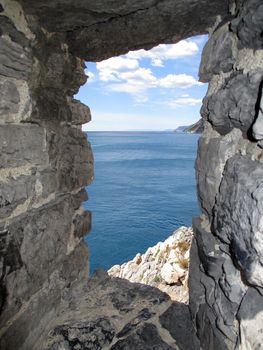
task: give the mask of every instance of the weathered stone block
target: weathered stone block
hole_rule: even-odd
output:
[[[11,180],[10,182],[6,183],[0,185],[0,219],[2,219],[10,214],[15,207],[23,203],[32,195],[33,191],[33,179],[30,177],[22,176],[15,180]]]
[[[201,346],[203,349],[210,350],[234,350],[234,344],[231,345],[226,343],[225,338],[219,330],[214,327],[216,323],[216,316],[212,310],[208,308],[205,303],[200,305],[196,318],[197,334],[200,340]]]
[[[88,266],[87,262],[88,261],[86,244],[82,241],[71,254],[67,256],[63,262],[57,266],[57,270],[50,273],[47,280],[43,283],[41,288],[37,292],[33,294],[33,302],[26,304],[28,306],[17,312],[11,324],[7,328],[1,327],[0,348],[4,350],[19,349],[23,350],[34,349],[43,349],[43,344],[38,344],[39,339],[43,333],[45,326],[56,319],[59,311],[69,310],[75,302],[73,290],[77,289],[71,288],[85,279],[86,279]],[[80,300],[80,296],[75,300]]]
[[[75,237],[79,238],[83,238],[91,229],[91,213],[90,211],[86,211],[81,215],[76,215],[76,216],[73,221],[74,227],[74,232]]]
[[[256,112],[256,119],[253,125],[252,132],[253,136],[255,139],[256,140],[263,140],[263,87],[262,85],[261,91],[259,95],[258,104],[259,104],[258,109]]]
[[[15,27],[12,23],[8,18],[4,16],[0,16],[0,75],[7,77],[12,77],[18,79],[22,79],[26,80],[29,76],[31,68],[31,60],[29,56],[27,46],[29,45],[28,41],[21,32],[18,32]]]
[[[260,294],[255,288],[249,287],[247,292],[243,299],[239,310],[237,316],[239,322],[240,328],[240,332],[239,341],[237,345],[239,349],[243,350],[250,349],[261,349],[263,342],[263,300],[262,293]]]
[[[29,89],[27,82],[23,80],[19,80],[12,78],[8,78],[0,76],[0,115],[1,123],[18,123],[22,121],[26,121],[30,117],[31,111],[31,100],[30,96]]]
[[[196,335],[190,316],[189,309],[188,305],[181,303],[174,302],[171,307],[167,309],[167,311],[160,316],[160,322],[163,327],[168,330],[171,335],[176,341],[176,343],[180,348],[190,350],[196,350],[200,348],[199,341]]]
[[[211,36],[206,44],[202,53],[202,58],[199,70],[200,81],[207,82],[211,79],[214,74],[218,74],[221,72],[225,73],[231,71],[235,62],[233,54],[232,48],[234,41],[234,35],[229,30],[229,24],[226,24],[222,27],[221,27]]]
[[[115,330],[110,321],[107,317],[103,318],[100,318],[95,321],[85,321],[71,322],[64,325],[57,326],[51,333],[50,336],[56,338],[56,342],[59,347],[68,345],[71,347],[82,349],[88,349],[92,350],[101,349],[106,346],[109,346],[113,339],[115,335]]]
[[[172,347],[165,342],[160,336],[157,328],[154,324],[150,323],[146,323],[140,327],[133,333],[124,339],[120,340],[111,347],[110,350],[128,350],[139,349],[150,350],[155,348],[162,350],[174,350],[178,348]]]
[[[205,289],[201,282],[202,275],[200,257],[199,259],[197,243],[195,237],[193,238],[190,251],[189,268],[189,277],[188,281],[189,295],[189,308],[192,320],[195,324],[195,319],[198,311],[199,305],[203,303],[204,301]],[[194,229],[194,224],[193,227]]]
[[[7,114],[12,113],[10,114],[17,113],[19,108],[20,96],[18,90],[16,86],[13,82],[6,80],[1,79],[0,82],[1,99],[0,100],[0,115],[1,117],[6,115]]]
[[[7,181],[0,184],[0,220],[8,217],[12,212],[18,206],[28,201],[27,205],[23,208],[19,211],[24,211],[29,210],[32,206],[36,205],[40,201],[45,199],[52,193],[56,192],[57,188],[57,182],[56,175],[53,170],[48,169],[38,173],[34,168],[31,172],[31,175],[26,176],[22,175],[15,178],[9,177]]]
[[[204,212],[210,217],[211,217],[216,198],[221,180],[224,167],[227,159],[235,154],[238,142],[241,136],[241,132],[238,130],[233,130],[231,133],[223,137],[214,137],[210,136],[206,133],[201,136],[198,143],[198,153],[196,162],[196,166],[197,188],[199,201]]]
[[[59,189],[62,191],[77,189],[89,184],[93,178],[93,157],[91,147],[85,134],[79,129],[71,127],[62,127],[59,133],[56,134],[50,133],[49,136],[50,145],[49,152],[51,163],[58,173]]]
[[[73,223],[72,218],[74,214],[74,205],[75,199],[73,195],[62,196],[46,205],[40,208],[29,211],[24,215],[13,220],[7,225],[1,229],[1,251],[4,252],[1,264],[1,287],[5,292],[6,296],[3,305],[4,309],[1,322],[3,322],[14,314],[21,306],[26,301],[43,286],[53,272],[57,270],[63,279],[69,281],[76,279],[79,272],[75,274],[73,266],[70,266],[67,248]],[[74,226],[77,235],[80,236],[77,232],[77,229],[83,229],[84,225]],[[86,260],[81,263],[87,267],[86,272],[87,274],[88,264]],[[62,267],[63,263],[67,265],[67,269]],[[83,236],[83,232],[81,232],[81,238]]]
[[[249,0],[241,2],[239,8],[240,13],[239,17],[235,19],[231,22],[231,28],[237,35],[240,40],[239,45],[241,48],[244,47],[255,49],[263,49],[262,31],[263,33],[263,5],[261,0]]]
[[[220,239],[230,245],[233,258],[241,270],[243,277],[247,284],[263,287],[263,233],[263,187],[262,183],[263,165],[246,157],[238,155],[230,159],[227,163],[216,204],[215,211],[214,230]]]
[[[263,70],[258,70],[245,74],[240,73],[235,74],[227,80],[224,86],[216,93],[211,96],[206,97],[201,112],[204,118],[209,120],[213,126],[219,133],[224,135],[231,131],[234,127],[238,128],[246,134],[254,121],[255,115],[255,111],[260,89],[260,85],[262,81]]]
[[[88,195],[85,189],[82,188],[82,189],[75,194],[74,195],[72,198],[72,204],[74,209],[77,210],[84,201],[88,200]]]
[[[46,140],[45,129],[36,125],[31,124],[17,125],[13,125],[0,125],[0,168],[11,168],[26,165],[34,166],[35,167],[41,165],[46,165],[48,161],[47,147]]]
[[[31,117],[32,121],[46,121],[55,123],[58,122],[66,122],[71,123],[71,111],[67,103],[67,99],[64,93],[60,89],[37,87],[33,92],[33,98],[35,102]]]
[[[80,102],[80,101],[73,99],[69,104],[71,110],[72,116],[72,124],[77,125],[81,125],[90,121],[91,121],[91,113],[89,107]]]
[[[190,256],[195,259],[190,264],[190,274],[189,278],[190,296],[190,307],[192,314],[196,319],[197,328],[202,347],[206,349],[212,349],[216,343],[219,349],[233,349],[237,340],[236,314],[243,297],[246,291],[246,287],[242,282],[241,276],[239,271],[235,266],[231,258],[228,245],[223,243],[208,230],[207,222],[203,221],[199,219],[195,219],[193,223],[197,245],[197,247],[193,246],[193,251]],[[195,288],[195,284],[201,284],[204,288]],[[216,315],[220,315],[220,318],[216,319]],[[220,336],[224,333],[224,339]],[[209,327],[209,332],[206,328]]]
[[[87,80],[87,77],[84,70],[85,68],[85,64],[83,60],[70,53],[67,45],[63,43],[64,38],[63,33],[47,37],[39,36],[39,42],[35,48],[34,46],[34,54],[38,60],[38,64],[35,68],[33,82],[34,87],[36,90],[36,96],[40,99],[43,94],[48,100],[52,101],[52,94],[61,98],[61,96],[66,97],[66,95],[71,97],[78,92],[80,86],[84,84]],[[55,101],[55,96],[53,99],[53,104]]]

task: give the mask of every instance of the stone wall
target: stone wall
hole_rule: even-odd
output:
[[[93,159],[90,146],[81,130],[81,124],[90,120],[90,112],[88,108],[73,98],[80,85],[86,82],[82,61],[70,54],[66,45],[54,35],[48,35],[39,29],[32,33],[19,5],[11,1],[1,2],[0,25],[0,177],[0,269],[1,349],[16,349],[25,342],[24,349],[31,349],[32,344],[26,344],[26,339],[31,332],[31,342],[35,340],[32,331],[36,325],[51,318],[64,295],[70,292],[73,284],[88,277],[88,261],[87,250],[82,238],[89,231],[91,223],[91,214],[81,209],[82,202],[88,198],[83,187],[91,182],[93,175]],[[40,335],[36,331],[35,338]]]
[[[197,332],[204,349],[260,349],[263,342],[263,218],[263,186],[262,182],[263,170],[263,151],[259,144],[262,133],[260,102],[262,98],[263,68],[263,5],[261,1],[239,1],[232,9],[233,18],[218,26],[213,30],[203,52],[199,78],[204,82],[210,82],[201,112],[206,124],[205,131],[199,142],[198,156],[196,164],[198,195],[203,214],[200,218],[194,219],[195,241],[191,254],[190,287],[190,305],[193,318],[196,322]]]
[[[89,108],[74,99],[74,95],[86,80],[83,59],[96,61],[137,48],[150,48],[160,43],[175,42],[187,36],[209,32],[211,37],[204,50],[200,70],[201,81],[209,81],[209,88],[201,111],[205,122],[205,131],[200,141],[196,168],[199,200],[202,210],[201,217],[194,220],[195,238],[191,253],[190,288],[190,308],[193,321],[203,349],[259,349],[262,343],[263,293],[262,267],[263,263],[262,188],[263,153],[262,148],[263,14],[262,0],[185,0],[109,1],[101,0],[88,1],[0,0],[0,270],[0,347],[4,349],[40,349],[42,345],[36,345],[40,336],[45,337],[50,329],[69,317],[68,310],[75,305],[74,321],[85,316],[77,307],[85,304],[84,287],[88,272],[88,254],[82,237],[90,228],[90,213],[83,210],[80,205],[87,196],[84,188],[93,178],[92,153],[86,137],[81,131],[81,124],[90,120]],[[92,301],[96,306],[100,305],[100,301]]]

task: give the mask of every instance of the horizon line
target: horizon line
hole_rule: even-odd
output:
[[[172,129],[156,130],[152,130],[146,129],[136,130],[130,129],[132,130],[83,130],[83,132],[172,132],[176,130],[177,129]]]

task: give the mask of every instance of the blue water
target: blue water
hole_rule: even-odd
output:
[[[183,225],[190,226],[192,221],[192,217],[199,214],[196,196],[194,165],[197,147],[198,135],[169,133],[143,132],[89,132],[88,138],[92,145],[95,162],[95,178],[93,184],[87,188],[89,195],[89,200],[84,203],[85,208],[92,211],[93,220],[91,233],[86,238],[90,252],[91,273],[98,268],[108,269],[115,264],[124,262],[133,258],[136,253],[143,252],[149,247],[166,238],[177,228]]]

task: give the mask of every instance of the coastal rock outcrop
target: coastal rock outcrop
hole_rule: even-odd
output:
[[[188,275],[190,248],[193,235],[193,232],[192,228],[181,227],[177,230],[163,242],[159,242],[155,246],[148,248],[146,252],[143,254],[138,253],[134,258],[134,259],[121,265],[115,265],[108,270],[108,274],[113,277],[123,278],[133,282],[141,283],[156,287],[169,295],[171,299],[180,302],[187,303],[189,298],[188,289]]]
[[[184,133],[193,134],[201,134],[204,130],[204,122],[202,118],[195,123],[191,125],[187,126],[181,126],[175,129],[174,132]]]

